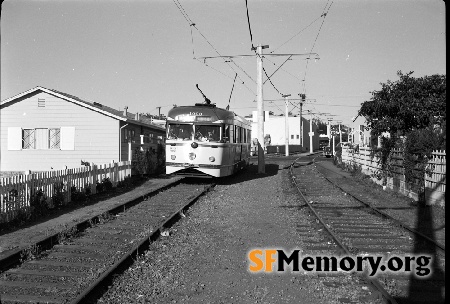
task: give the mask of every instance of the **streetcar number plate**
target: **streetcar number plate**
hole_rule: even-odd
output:
[[[171,145],[170,150],[170,152],[176,152],[176,147],[172,147]]]

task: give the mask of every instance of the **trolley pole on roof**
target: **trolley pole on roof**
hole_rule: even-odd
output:
[[[262,54],[262,50],[269,47],[268,45],[257,45],[256,49],[257,57],[257,114],[258,136],[258,173],[265,173],[265,159],[264,155],[265,151],[264,132],[264,117],[263,94],[263,81]]]

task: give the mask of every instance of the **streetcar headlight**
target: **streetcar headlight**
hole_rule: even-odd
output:
[[[196,154],[194,153],[189,153],[189,158],[190,160],[194,160],[196,158]]]
[[[176,155],[171,155],[171,159],[174,160],[176,159]]]
[[[216,159],[212,156],[208,158],[210,159],[209,160],[210,162],[214,162],[215,160]]]
[[[195,149],[196,147],[197,149],[198,145],[196,142],[192,142],[191,145],[191,147]]]

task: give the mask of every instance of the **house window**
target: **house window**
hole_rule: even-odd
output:
[[[125,129],[124,132],[125,132],[124,137],[124,142],[130,142],[134,143],[136,142],[135,135],[135,130]]]
[[[291,135],[291,139],[294,139],[294,135]]]
[[[45,107],[45,99],[38,99],[38,107]]]
[[[22,136],[22,149],[35,149],[35,129],[23,129]]]
[[[49,129],[49,149],[60,149],[60,129],[58,128],[53,128]]]
[[[296,135],[296,138],[299,139],[299,135]]]
[[[23,129],[22,134],[22,149],[36,149],[40,150],[45,149],[60,149],[60,128],[49,128],[51,129],[43,128],[38,128],[34,129]]]
[[[8,127],[8,150],[45,150],[49,149],[62,150],[75,150],[75,127],[45,128],[23,129],[19,127]]]

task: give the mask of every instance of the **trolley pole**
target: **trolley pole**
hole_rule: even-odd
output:
[[[290,94],[282,95],[285,99],[285,156],[289,156],[289,120],[288,101],[288,97],[292,95]]]
[[[158,119],[161,119],[161,113],[160,115],[161,106],[155,108],[159,109],[158,110]]]
[[[262,50],[269,47],[268,45],[257,45],[256,49],[257,57],[257,114],[258,136],[258,173],[265,173],[265,160],[264,155],[265,151],[264,134],[264,117],[263,94],[263,85]]]

